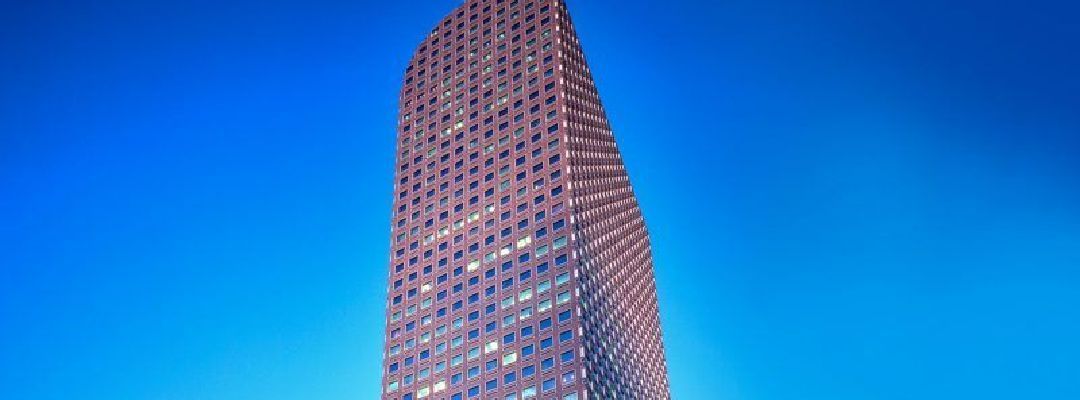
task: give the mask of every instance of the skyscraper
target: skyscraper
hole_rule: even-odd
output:
[[[670,399],[649,238],[610,127],[563,0],[469,0],[438,22],[419,46],[407,67],[400,99],[382,398],[395,400],[528,399]]]

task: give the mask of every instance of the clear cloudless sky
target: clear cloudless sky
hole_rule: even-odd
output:
[[[1080,399],[1080,40],[1076,2],[919,0],[899,1],[772,0],[570,0],[571,10],[652,234],[673,393],[677,400]],[[379,383],[397,93],[404,67],[419,40],[458,0],[69,1],[5,1],[0,17],[0,399],[85,399],[93,400],[376,399]]]

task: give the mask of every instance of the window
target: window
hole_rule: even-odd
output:
[[[572,314],[572,310],[567,310],[560,312],[558,315],[558,320],[560,323],[563,322],[570,320]]]
[[[565,235],[554,240],[553,244],[552,246],[553,250],[558,250],[562,248],[567,244],[567,239]]]
[[[567,302],[570,300],[571,296],[569,291],[565,291],[560,293],[557,295],[557,304],[562,304]]]
[[[572,331],[568,330],[567,330],[560,333],[559,338],[560,343],[568,341],[572,339],[573,335]]]
[[[530,386],[530,387],[523,389],[521,393],[522,397],[523,400],[536,398],[535,397],[537,392],[535,386]]]
[[[541,370],[545,371],[549,370],[554,367],[554,362],[553,358],[547,358],[542,361],[541,362]]]

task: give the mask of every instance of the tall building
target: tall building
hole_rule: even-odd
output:
[[[395,400],[626,399],[670,399],[649,238],[610,127],[563,0],[469,0],[438,22],[418,47],[406,71],[400,98],[382,398]]]

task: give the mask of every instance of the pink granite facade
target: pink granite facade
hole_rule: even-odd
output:
[[[468,0],[438,23],[418,47],[406,71],[400,99],[382,396],[386,400],[670,399],[648,234],[597,92],[563,0]]]

